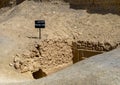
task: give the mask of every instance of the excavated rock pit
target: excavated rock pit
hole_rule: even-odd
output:
[[[12,37],[12,38],[17,45],[15,50],[18,50],[16,53],[19,52],[15,56],[13,60],[13,63],[10,64],[11,68],[13,66],[16,70],[22,74],[26,74],[28,71],[33,78],[34,79],[38,79],[54,73],[69,66],[74,64],[75,63],[88,58],[95,55],[110,51],[116,48],[120,45],[119,31],[120,23],[119,25],[120,20],[118,15],[109,14],[105,15],[97,14],[90,14],[85,11],[87,10],[76,10],[69,8],[69,7],[68,3],[60,2],[60,3],[56,1],[51,3],[46,2],[44,3],[38,3],[31,1],[26,1],[21,4],[17,6],[10,11],[3,17],[1,15],[2,23],[3,24],[0,24],[1,28],[1,32],[4,32],[7,36]],[[42,31],[42,39],[44,40],[37,40],[37,33],[38,32],[33,29],[34,24],[33,23],[35,19],[45,19],[47,24],[46,23],[46,27],[47,28]],[[27,51],[23,52],[17,49],[25,50]],[[26,50],[26,45],[28,47]],[[35,15],[37,16],[32,16]]]
[[[48,37],[45,39],[41,40],[37,42],[31,43],[33,44],[28,45],[28,51],[22,54],[14,56],[13,65],[15,69],[19,72],[24,73],[30,72],[34,79],[38,79],[54,73],[63,69],[80,61],[88,58],[95,55],[102,54],[102,53],[110,51],[118,47],[120,45],[117,43],[112,43],[107,42],[106,36],[110,37],[111,40],[113,36],[108,33],[110,32],[111,32],[115,33],[113,28],[106,26],[106,24],[104,23],[106,19],[102,16],[103,17],[99,19],[98,16],[102,17],[101,16],[101,15],[96,16],[92,15],[85,14],[82,12],[79,13],[79,12],[69,8],[65,7],[62,8],[63,4],[63,1],[60,6],[59,1],[58,3],[56,0],[53,4],[55,5],[51,5],[50,3],[46,6],[48,6],[50,5],[49,9],[45,6],[46,2],[45,3],[45,4],[40,3],[41,6],[43,6],[44,10],[41,8],[39,11],[45,12],[43,11],[46,10],[44,15],[43,13],[41,16],[45,17],[48,26],[46,29],[46,34],[48,34]],[[107,27],[111,29],[108,32],[105,27]],[[65,9],[67,8],[68,13],[67,11],[62,9]],[[30,9],[28,10],[32,13],[33,13]],[[72,14],[73,12],[73,11],[77,14]],[[51,9],[53,14],[48,14],[51,13]],[[52,7],[52,6],[54,7],[54,12]],[[32,16],[30,17],[34,19],[34,17]],[[111,23],[109,19],[107,22],[109,22]],[[54,18],[49,18],[53,16]],[[85,17],[80,17],[80,16],[84,16]],[[96,20],[93,19],[96,17]],[[95,30],[95,29],[97,29],[96,33]],[[57,37],[55,40],[54,37]],[[99,27],[99,23],[101,23],[100,25]],[[58,6],[62,7],[60,8]],[[69,37],[69,38],[67,37],[68,35]],[[62,38],[57,38],[60,37]]]
[[[22,55],[16,55],[16,57],[14,59],[14,66],[18,71],[22,73],[31,72],[32,75],[34,79],[38,79],[46,76],[56,72],[75,63],[90,57],[98,54],[102,54],[102,53],[110,51],[116,48],[117,48],[118,44],[112,45],[111,44],[107,42],[103,43],[99,42],[81,41],[72,41],[68,39],[64,39],[54,40],[50,39],[48,40],[44,40],[40,42],[42,43],[36,43],[32,46],[30,46],[31,50],[26,54],[23,53]]]

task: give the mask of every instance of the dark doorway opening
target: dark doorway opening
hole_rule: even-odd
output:
[[[76,63],[87,58],[91,57],[95,55],[102,54],[102,53],[110,51],[118,47],[116,46],[118,45],[112,45],[109,43],[104,43],[96,42],[82,41],[76,41],[78,42],[73,42],[72,45],[72,49],[73,59],[72,59],[74,64],[75,63]]]
[[[40,69],[37,71],[32,73],[33,78],[36,79],[37,79],[47,76],[47,74]]]

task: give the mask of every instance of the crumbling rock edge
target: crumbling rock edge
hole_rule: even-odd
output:
[[[54,74],[43,78],[36,81],[37,80],[33,81],[20,83],[17,83],[17,85],[39,85],[37,84],[42,85],[78,85],[82,84],[87,85],[94,85],[92,84],[99,85],[112,85],[114,84],[119,85],[120,81],[118,80],[120,79],[119,75],[120,59],[120,52],[119,54],[120,49],[118,49],[120,48],[116,49],[110,52],[105,53],[100,55],[94,56],[86,60],[84,60],[73,65],[65,69]],[[11,83],[12,84],[1,84],[4,85],[15,85]]]
[[[120,45],[118,44],[111,45],[111,44],[107,42],[103,43],[99,42],[81,41],[80,40],[76,42],[68,39],[57,39],[59,40],[46,39],[39,43],[32,44],[29,48],[30,48],[27,52],[20,55],[16,54],[16,55],[13,60],[13,65],[16,70],[22,73],[31,72],[35,72],[41,69],[48,75],[56,72],[60,70],[73,64],[74,64],[74,58],[76,58],[76,54],[74,54],[74,51],[77,49],[81,49],[94,51],[98,51],[102,53],[110,51],[117,48]],[[85,56],[78,56],[83,58]],[[84,58],[85,59],[88,57]]]

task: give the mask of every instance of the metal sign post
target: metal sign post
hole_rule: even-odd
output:
[[[35,28],[39,29],[39,39],[41,39],[41,28],[45,28],[45,20],[35,20]]]
[[[41,39],[41,29],[39,27],[39,39]]]

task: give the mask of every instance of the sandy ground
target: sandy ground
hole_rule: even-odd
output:
[[[76,40],[91,41],[108,42],[112,44],[119,44],[120,42],[120,16],[114,14],[114,15],[110,13],[105,15],[97,14],[90,14],[85,11],[87,10],[78,10],[70,9],[68,3],[58,2],[60,3],[37,3],[30,1],[26,1],[21,4],[11,9],[6,12],[0,14],[0,69],[1,67],[0,74],[0,81],[3,82],[3,80],[7,79],[11,82],[12,81],[17,81],[17,79],[21,80],[25,80],[32,79],[32,76],[28,74],[22,74],[18,72],[11,67],[9,65],[13,59],[13,57],[17,54],[21,54],[25,52],[29,49],[30,49],[29,45],[36,42],[40,42],[41,41],[37,39],[38,35],[38,30],[34,28],[34,20],[38,19],[42,19],[46,20],[46,28],[42,30],[42,40],[47,39],[63,39]]]

